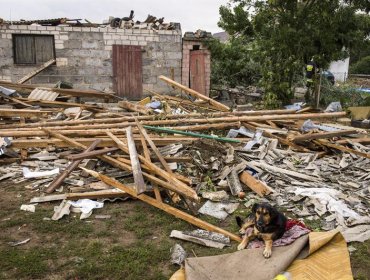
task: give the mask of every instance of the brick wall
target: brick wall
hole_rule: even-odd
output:
[[[199,46],[199,50],[204,50],[208,53],[205,59],[205,67],[206,89],[206,95],[209,96],[210,88],[210,82],[211,66],[210,56],[211,56],[210,52],[207,48],[201,41],[183,40],[183,49],[182,54],[183,58],[182,63],[182,76],[181,80],[182,84],[188,86],[189,88],[190,68],[190,52],[193,50],[194,46]]]
[[[100,90],[112,90],[112,44],[143,46],[143,87],[159,92],[165,92],[169,90],[168,86],[158,79],[158,75],[165,75],[170,77],[172,72],[176,81],[181,82],[181,61],[182,57],[181,30],[155,30],[119,29],[108,27],[101,28],[79,27],[64,27],[60,26],[54,27],[23,25],[1,25],[0,30],[0,79],[14,82],[37,67],[33,66],[15,65],[13,59],[12,34],[28,34],[53,35],[55,40],[56,63],[30,80],[30,83],[52,85],[61,80],[72,82],[76,88],[84,89],[93,88]]]

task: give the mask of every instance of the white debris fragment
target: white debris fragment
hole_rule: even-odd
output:
[[[59,173],[59,168],[53,169],[54,170],[42,171],[38,171],[34,172],[30,171],[27,167],[25,167],[21,170],[23,170],[23,174],[25,178],[32,178],[47,177],[52,176]]]
[[[23,204],[22,206],[21,204],[20,210],[21,210],[34,213],[35,211],[35,206],[34,204],[30,204],[26,205],[28,204]]]

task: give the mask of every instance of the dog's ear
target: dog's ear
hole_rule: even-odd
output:
[[[237,216],[235,217],[236,219],[236,221],[239,227],[242,227],[243,223],[243,221],[241,217]]]
[[[273,207],[269,207],[269,212],[271,219],[271,220],[275,219],[278,215],[279,214],[277,210]]]
[[[252,213],[256,213],[257,209],[259,205],[258,203],[255,203],[252,208]]]

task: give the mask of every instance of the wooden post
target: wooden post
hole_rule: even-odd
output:
[[[126,131],[128,147],[133,173],[135,184],[136,192],[139,194],[146,191],[146,185],[144,181],[140,164],[135,144],[133,137],[132,130],[131,126],[126,129]]]

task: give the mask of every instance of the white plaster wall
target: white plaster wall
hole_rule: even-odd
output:
[[[334,61],[331,63],[328,70],[334,74],[336,82],[337,81],[343,82],[347,80],[349,69],[349,59],[351,58],[348,58],[344,60]]]

